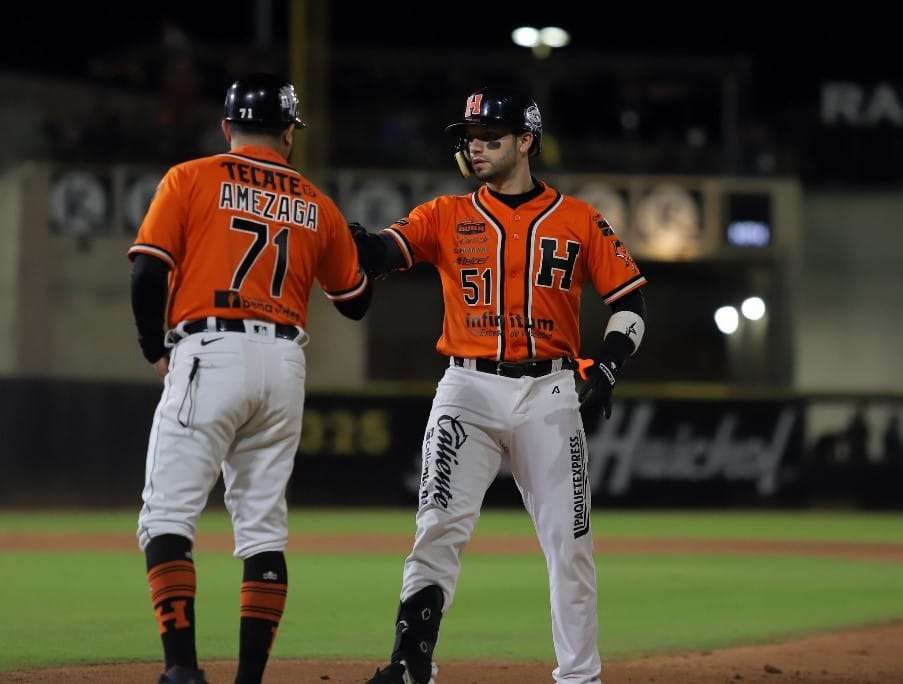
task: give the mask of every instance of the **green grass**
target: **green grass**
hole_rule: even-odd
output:
[[[903,618],[903,569],[899,564],[789,556],[671,555],[603,555],[597,559],[601,650],[610,659],[684,648],[707,648],[765,641],[842,627]],[[160,646],[145,584],[143,557],[135,546],[130,552],[0,552],[0,601],[6,617],[0,623],[0,671],[65,664],[160,659]],[[273,658],[383,658],[391,645],[404,554],[293,553],[288,556],[290,583],[288,605],[273,653]],[[552,661],[545,563],[539,555],[465,554],[458,592],[445,621],[437,657]],[[614,537],[758,539],[890,542],[903,543],[903,514],[601,511],[593,515],[596,538]],[[198,647],[201,658],[234,658],[237,638],[237,605],[242,563],[227,553],[198,553]],[[292,513],[292,534],[407,534],[412,531],[413,511],[297,511]],[[134,532],[135,512],[4,513],[0,513],[0,534],[31,532]],[[529,521],[522,511],[485,510],[476,534],[533,535]],[[212,510],[202,519],[200,534],[230,530],[224,515]]]
[[[613,510],[596,512],[593,516],[593,529],[597,538],[650,538],[792,540],[903,543],[903,513],[887,512],[813,511],[674,510],[652,511]],[[290,531],[299,534],[408,534],[413,532],[414,507],[402,510],[370,509],[293,509],[290,518]],[[0,534],[35,532],[103,533],[112,531],[133,534],[136,526],[137,506],[134,511],[60,511],[30,512],[0,511]],[[475,534],[533,535],[532,524],[524,511],[517,509],[488,509],[483,512]],[[230,532],[229,519],[220,509],[206,511],[199,524],[199,532]]]

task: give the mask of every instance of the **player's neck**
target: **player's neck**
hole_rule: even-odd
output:
[[[530,173],[529,167],[523,167],[508,177],[498,182],[487,182],[486,184],[490,190],[500,194],[511,195],[518,195],[528,192],[533,189],[534,185],[533,179]]]

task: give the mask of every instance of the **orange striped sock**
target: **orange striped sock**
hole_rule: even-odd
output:
[[[176,664],[194,668],[198,667],[195,644],[195,621],[194,608],[196,589],[196,577],[194,563],[188,560],[177,560],[164,562],[154,566],[146,574],[151,593],[151,598],[163,646],[167,668]]]

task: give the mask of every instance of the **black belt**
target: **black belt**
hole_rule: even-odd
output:
[[[556,370],[556,360],[551,359],[530,361],[508,362],[504,361],[500,362],[482,358],[469,360],[458,357],[452,357],[452,361],[455,366],[471,368],[481,372],[499,375],[512,378],[519,378],[524,376],[537,377],[545,376]],[[577,363],[568,358],[561,358],[560,370],[573,370],[577,368]]]
[[[185,334],[193,334],[203,332],[245,332],[246,330],[244,319],[233,319],[217,318],[215,321],[215,328],[211,328],[208,324],[208,319],[200,319],[186,323],[183,327]],[[275,337],[291,340],[295,340],[299,336],[300,332],[298,328],[292,325],[280,324],[275,324]]]

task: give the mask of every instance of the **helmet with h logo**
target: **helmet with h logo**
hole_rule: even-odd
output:
[[[542,120],[539,108],[533,99],[522,94],[501,88],[483,87],[468,96],[465,106],[463,120],[448,125],[445,129],[447,133],[459,136],[459,145],[463,144],[463,135],[467,125],[500,125],[510,128],[514,133],[531,132],[534,138],[529,151],[529,156],[536,156],[541,151],[542,128]]]

